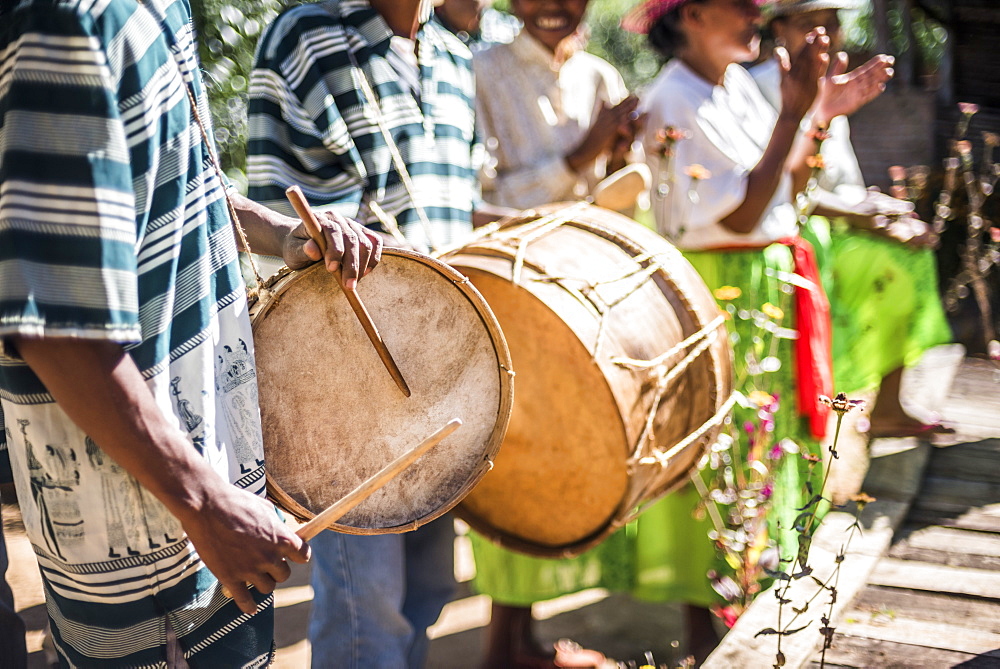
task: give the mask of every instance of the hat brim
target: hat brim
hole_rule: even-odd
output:
[[[621,27],[627,31],[640,34],[647,34],[654,23],[665,13],[690,1],[691,0],[644,0],[625,14],[620,23]],[[771,3],[775,0],[753,0],[757,6],[763,6]]]
[[[839,10],[850,10],[859,8],[862,4],[857,0],[804,0],[796,2],[774,2],[769,5],[766,13],[769,20],[786,16],[795,15],[814,11],[830,9]]]

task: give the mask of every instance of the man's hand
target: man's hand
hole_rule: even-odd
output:
[[[350,289],[356,286],[357,280],[368,274],[380,261],[383,247],[383,240],[376,232],[369,230],[362,225],[332,212],[316,213],[326,240],[326,255],[322,256],[318,245],[309,236],[304,224],[299,224],[285,237],[281,255],[290,269],[299,269],[322,259],[330,272],[342,269],[345,286]]]
[[[219,485],[205,501],[206,505],[196,514],[181,520],[186,533],[204,563],[231,595],[241,610],[249,614],[256,610],[256,605],[246,586],[249,582],[260,592],[266,594],[273,592],[277,583],[284,582],[290,575],[289,560],[303,564],[310,559],[309,545],[282,523],[271,504],[263,499],[220,480]]]
[[[885,90],[886,83],[892,78],[894,60],[892,56],[880,55],[874,57],[850,73],[846,73],[847,63],[847,55],[841,51],[834,60],[827,75],[822,78],[816,105],[816,120],[825,124],[838,115],[850,115],[875,98]]]

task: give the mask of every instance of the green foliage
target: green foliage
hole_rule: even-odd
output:
[[[209,95],[216,143],[223,169],[241,189],[245,191],[246,148],[247,140],[246,97],[256,44],[263,30],[288,3],[278,0],[242,0],[238,3],[225,0],[192,0],[195,27],[203,73]]]
[[[913,8],[909,16],[916,45],[908,43],[904,22],[905,14],[899,6],[893,3],[887,11],[892,55],[900,55],[915,48],[914,61],[920,64],[923,75],[937,71],[945,52],[947,30],[918,7]],[[863,9],[844,14],[844,30],[847,51],[872,53],[875,49],[876,34],[873,15],[874,9],[869,1]]]

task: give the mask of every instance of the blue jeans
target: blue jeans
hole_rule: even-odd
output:
[[[454,578],[454,527],[452,517],[447,515],[413,532],[383,535],[351,535],[325,531],[310,541],[313,550],[312,581],[314,592],[309,628],[313,669],[420,669],[424,665],[428,643],[426,629],[436,621],[444,605],[454,596],[456,585]]]

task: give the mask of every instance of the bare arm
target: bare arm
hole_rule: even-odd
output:
[[[228,483],[215,473],[182,432],[163,415],[131,357],[118,344],[74,339],[13,337],[13,344],[65,413],[111,457],[137,479],[178,518],[206,566],[232,594],[241,611],[251,613],[257,608],[244,583],[250,582],[261,592],[270,593],[277,583],[287,579],[290,572],[285,559],[305,563],[309,557],[309,546],[282,524],[269,503]]]
[[[789,164],[789,157],[799,159],[794,150],[801,120],[813,103],[818,92],[819,80],[826,68],[829,38],[819,29],[810,34],[807,43],[790,64],[786,53],[781,49],[782,82],[781,86],[782,102],[781,111],[767,146],[760,160],[747,175],[747,193],[742,203],[732,212],[720,221],[723,226],[737,233],[745,234],[753,231],[760,221],[777,188],[786,169],[794,169]]]

